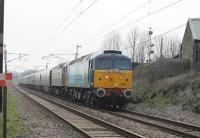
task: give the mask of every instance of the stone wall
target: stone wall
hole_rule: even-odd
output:
[[[192,62],[193,70],[196,71],[200,71],[200,41],[199,40],[195,40],[194,43],[194,47],[193,45],[194,50],[193,55],[193,64]]]
[[[182,43],[182,51],[183,49],[182,54],[182,58],[187,59],[189,59],[192,64],[193,60],[193,42],[192,33],[189,25],[187,25],[185,32],[185,33]]]

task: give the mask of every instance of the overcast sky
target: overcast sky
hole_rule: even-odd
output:
[[[31,55],[26,57],[23,60],[10,62],[8,69],[20,71],[27,69],[33,69],[33,66],[45,66],[48,61],[50,67],[61,61],[57,59],[43,60],[40,57],[49,55],[51,53],[61,53],[74,54],[76,49],[76,44],[82,45],[83,47],[79,49],[80,56],[92,52],[99,50],[103,41],[108,33],[118,29],[132,22],[133,23],[123,29],[119,30],[119,32],[125,41],[125,37],[130,30],[136,26],[141,30],[148,30],[150,25],[152,27],[154,32],[153,36],[163,33],[187,22],[188,18],[195,18],[199,17],[200,9],[199,11],[200,0],[183,0],[170,7],[149,16],[135,23],[134,21],[159,9],[175,2],[179,0],[103,0],[99,0],[93,5],[70,25],[67,29],[66,27],[83,11],[96,0],[82,0],[82,3],[77,0],[5,0],[5,18],[4,41],[7,45],[8,53],[27,53]],[[98,35],[94,35],[114,23],[122,17],[136,8],[146,3],[147,4],[117,24]],[[182,39],[184,33],[185,27],[182,27],[170,33],[177,34]],[[78,2],[79,4],[76,9],[59,29],[57,28],[63,21]],[[53,41],[49,41],[49,37],[53,34],[55,30],[62,31]],[[74,55],[68,55],[63,57],[70,60],[74,59]],[[16,55],[8,55],[9,60],[16,57]],[[98,39],[95,41],[84,42],[89,39],[89,40]]]

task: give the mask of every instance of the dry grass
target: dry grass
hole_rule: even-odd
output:
[[[133,91],[134,90],[136,97],[134,101],[134,103],[144,104],[149,106],[164,107],[171,105],[180,105],[180,103],[183,107],[183,110],[190,110],[194,112],[200,113],[200,93],[199,95],[200,89],[200,73],[188,73],[186,74],[185,74],[174,77],[158,80],[152,83],[143,79],[141,79],[135,83],[134,87]]]
[[[14,97],[11,95],[9,90],[8,88],[8,93],[7,100],[8,98],[7,109],[7,137],[10,138],[16,137],[16,136],[24,134],[27,130],[24,125],[23,121],[20,115],[16,110],[15,101]],[[0,117],[0,137],[2,137],[2,114]]]

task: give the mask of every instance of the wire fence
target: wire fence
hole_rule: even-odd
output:
[[[186,59],[168,58],[162,58],[164,59],[159,59],[156,61],[149,64],[138,65],[134,70],[134,80],[136,80],[136,81],[141,79],[146,80],[150,82],[152,82],[156,80],[165,78],[180,75],[186,73],[188,73],[190,70],[190,61]]]

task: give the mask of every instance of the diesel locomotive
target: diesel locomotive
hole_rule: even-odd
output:
[[[133,77],[131,59],[124,55],[123,56],[121,51],[113,50],[103,50],[105,51],[90,54],[86,55],[67,63],[63,63],[51,69],[26,76],[19,79],[19,85],[46,92],[48,92],[54,95],[64,96],[73,101],[78,101],[83,102],[90,105],[99,107],[100,106],[117,106],[121,108],[129,101],[132,96]]]

